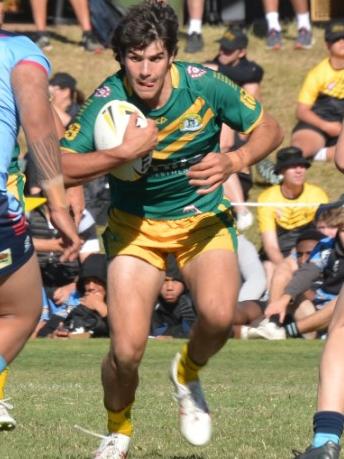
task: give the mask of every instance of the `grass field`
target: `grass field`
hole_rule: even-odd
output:
[[[130,458],[135,459],[274,459],[291,459],[291,448],[304,448],[311,437],[311,420],[315,405],[316,385],[319,356],[323,343],[319,341],[290,340],[282,342],[258,342],[230,341],[204,371],[202,381],[213,416],[214,426],[213,440],[208,446],[200,448],[190,447],[181,437],[178,430],[177,407],[172,397],[167,375],[170,360],[182,344],[177,341],[150,341],[141,369],[141,381],[134,410],[135,435]],[[102,405],[102,394],[99,379],[99,365],[108,345],[108,340],[72,340],[66,341],[39,340],[29,343],[12,366],[7,393],[15,404],[14,413],[19,425],[15,431],[1,434],[1,459],[53,459],[64,458],[75,459],[88,458],[97,445],[99,440],[78,431],[72,427],[77,424],[102,434],[106,428],[106,417]]]

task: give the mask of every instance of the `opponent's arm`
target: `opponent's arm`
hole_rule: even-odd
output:
[[[27,62],[23,64],[19,63],[12,71],[11,81],[19,111],[21,123],[24,130],[29,150],[36,168],[38,181],[47,196],[52,220],[63,236],[65,244],[63,259],[73,259],[77,257],[80,246],[80,242],[68,210],[62,177],[59,146],[48,96],[48,83],[47,74],[38,66]]]

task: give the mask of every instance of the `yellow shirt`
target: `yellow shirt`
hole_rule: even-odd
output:
[[[304,81],[298,98],[298,102],[312,107],[321,94],[327,96],[337,99],[344,99],[344,69],[336,70],[331,65],[329,58],[322,60],[319,64],[309,71]]]
[[[257,212],[257,218],[260,232],[275,230],[280,227],[286,230],[292,230],[308,224],[313,220],[317,208],[316,206],[306,207],[282,207],[284,206],[269,207],[259,206]],[[328,203],[328,197],[325,191],[315,185],[305,183],[303,191],[297,199],[288,199],[282,194],[280,185],[275,185],[262,192],[258,197],[258,203],[285,203],[289,204],[308,203]]]

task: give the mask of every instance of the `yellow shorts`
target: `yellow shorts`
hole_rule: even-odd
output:
[[[182,267],[195,256],[210,250],[219,249],[237,251],[237,236],[233,223],[232,212],[228,209],[218,214],[206,213],[176,220],[156,220],[143,218],[115,209],[109,213],[109,224],[103,235],[105,249],[109,258],[119,255],[131,255],[144,260],[161,270],[166,270],[166,257],[168,253],[174,253],[179,266]]]

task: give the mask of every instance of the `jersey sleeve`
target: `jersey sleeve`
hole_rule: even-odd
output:
[[[11,51],[13,62],[13,67],[21,63],[33,63],[40,66],[49,76],[51,72],[51,64],[47,58],[36,44],[26,37],[21,36],[15,38],[12,42]]]
[[[220,73],[209,70],[203,90],[207,95],[209,103],[213,105],[214,109],[221,121],[228,125],[235,130],[247,134],[249,134],[260,121],[263,111],[262,107],[258,101],[224,75]]]
[[[96,119],[99,112],[104,105],[111,100],[113,100],[114,96],[108,86],[105,83],[96,90],[83,105],[76,116],[68,126],[63,137],[60,142],[62,149],[69,152],[86,153],[91,152],[95,150],[94,137],[94,128]]]

